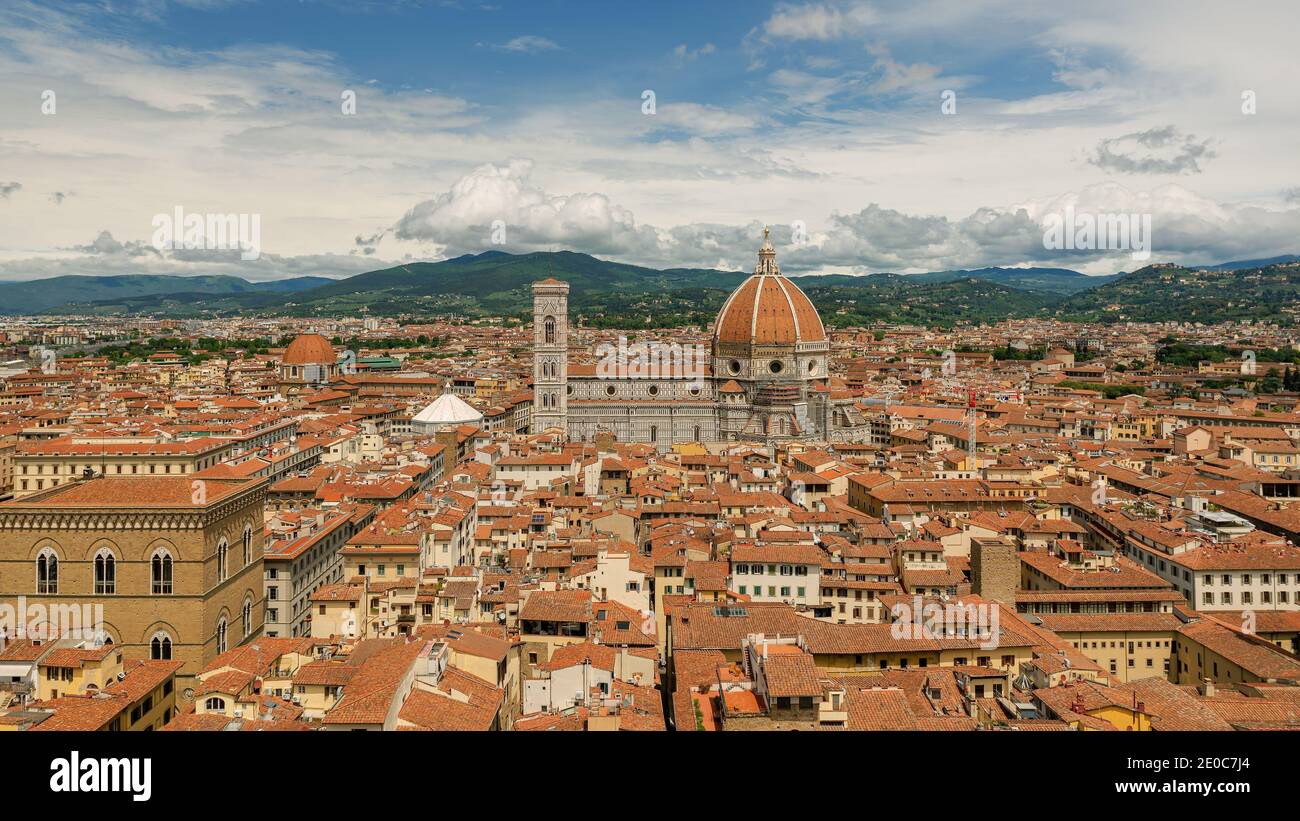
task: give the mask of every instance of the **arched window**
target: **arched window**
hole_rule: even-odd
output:
[[[223,538],[217,549],[217,578],[218,584],[227,578],[228,562],[228,545]]]
[[[103,548],[96,555],[94,559],[94,594],[99,595],[111,595],[115,593],[115,558],[109,549]]]
[[[223,699],[216,697],[210,697],[204,702],[205,710],[216,712],[223,712],[225,708],[225,702]]]
[[[225,652],[227,648],[227,620],[223,615],[218,622],[216,634],[217,646],[217,655]]]
[[[246,526],[243,534],[242,547],[243,565],[246,566],[251,562],[251,545],[252,531],[251,527]]]
[[[649,436],[651,442],[656,442],[658,437],[657,434],[657,426],[653,425],[650,428],[650,438]]]
[[[172,660],[172,641],[169,635],[160,631],[153,636],[150,643],[150,657],[154,660]]]
[[[58,558],[52,548],[46,547],[39,554],[37,560],[37,594],[48,595],[58,593]]]
[[[554,317],[548,315],[544,321],[544,344],[554,344],[556,340],[556,323]]]
[[[700,425],[696,425],[693,429],[693,438],[695,442],[702,442],[701,429]]]
[[[159,548],[153,555],[151,559],[151,590],[154,595],[167,595],[173,593],[173,559],[165,549]]]
[[[251,600],[246,599],[243,605],[241,616],[243,624],[243,637],[246,639],[251,635],[253,627],[252,618],[252,609],[253,605]]]

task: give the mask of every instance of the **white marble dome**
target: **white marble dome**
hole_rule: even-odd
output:
[[[419,434],[433,434],[446,425],[479,424],[483,421],[483,414],[458,397],[450,393],[444,393],[412,418],[412,432]]]

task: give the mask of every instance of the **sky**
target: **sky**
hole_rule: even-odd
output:
[[[1150,219],[1151,260],[1195,265],[1300,252],[1300,54],[1293,45],[1300,9],[1292,0],[1229,3],[1097,0],[1083,4],[948,0],[785,2],[586,2],[582,0],[100,0],[96,2],[0,1],[0,281],[70,274],[231,274],[257,281],[307,275],[339,277],[413,261],[486,251],[572,250],[651,267],[750,268],[767,224],[787,274],[901,272],[1045,264],[1105,275],[1142,266],[1130,248],[1057,248],[1043,239],[1049,219],[1067,214],[1140,215]],[[242,215],[257,222],[256,255],[206,239],[198,247],[160,246],[159,225],[178,210],[190,215]]]

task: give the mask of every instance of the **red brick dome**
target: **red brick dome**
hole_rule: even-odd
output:
[[[318,334],[302,334],[293,339],[287,348],[282,358],[282,364],[291,365],[320,364],[333,364],[337,362],[337,357],[329,341],[324,337]]]
[[[719,313],[715,326],[715,341],[721,343],[760,344],[794,344],[827,341],[826,333],[818,313],[806,295],[790,280],[782,275],[775,259],[775,251],[765,231],[764,242],[758,253],[759,261],[753,274],[733,292]]]

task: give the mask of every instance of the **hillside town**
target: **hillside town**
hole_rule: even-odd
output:
[[[1115,731],[1300,729],[1300,378],[1292,361],[1268,358],[1300,344],[1296,330],[1267,323],[1086,325],[1031,319],[949,329],[896,325],[830,330],[764,241],[753,276],[735,290],[710,328],[598,330],[567,311],[568,284],[552,278],[533,283],[533,319],[255,318],[168,320],[121,317],[0,317],[0,730],[288,730],[659,731],[820,730]]]

